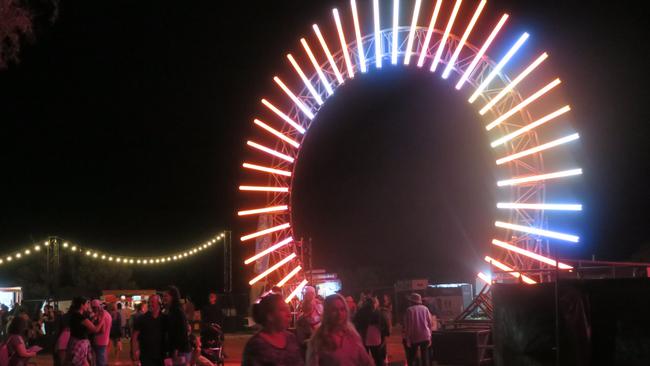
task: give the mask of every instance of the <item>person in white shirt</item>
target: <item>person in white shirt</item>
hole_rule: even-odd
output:
[[[103,308],[100,300],[94,299],[91,303],[91,307],[95,315],[97,324],[101,329],[93,338],[93,349],[96,357],[95,364],[97,366],[107,366],[108,360],[107,347],[109,343],[109,338],[112,320],[111,314],[105,310]]]
[[[420,354],[421,365],[429,365],[429,354],[428,349],[431,344],[431,340],[433,324],[430,312],[426,306],[422,305],[422,299],[420,294],[412,293],[407,298],[411,305],[406,310],[403,321],[403,340],[406,352],[408,366],[415,366],[418,358],[418,350]]]

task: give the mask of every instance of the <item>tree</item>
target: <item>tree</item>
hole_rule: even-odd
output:
[[[72,278],[72,286],[82,288],[98,292],[102,290],[117,289],[136,289],[138,284],[132,279],[133,273],[131,269],[126,265],[82,257],[78,258],[77,267]]]

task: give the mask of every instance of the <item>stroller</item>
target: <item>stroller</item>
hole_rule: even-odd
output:
[[[225,355],[223,351],[224,335],[221,327],[216,323],[208,323],[201,331],[201,355],[205,357],[217,366],[223,366],[224,364]]]

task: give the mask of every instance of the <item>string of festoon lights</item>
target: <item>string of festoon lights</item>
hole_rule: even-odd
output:
[[[59,252],[66,252],[77,255],[104,262],[126,265],[139,265],[144,266],[165,264],[184,260],[210,248],[225,238],[225,231],[215,236],[200,244],[185,248],[185,249],[164,255],[148,256],[135,256],[114,254],[84,246],[79,245],[75,243],[57,238],[45,240],[40,244],[33,244],[22,249],[0,256],[0,265],[3,265],[22,260],[33,255],[42,253],[55,244],[59,244]],[[59,243],[53,243],[52,240],[59,241]]]

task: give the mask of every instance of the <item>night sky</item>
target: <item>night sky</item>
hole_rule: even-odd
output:
[[[1,139],[0,244],[5,252],[53,234],[95,248],[126,254],[156,254],[195,244],[229,227],[236,237],[254,227],[235,218],[239,200],[240,164],[249,154],[244,147],[245,138],[254,134],[252,120],[262,108],[258,100],[265,95],[283,101],[271,78],[278,73],[297,90],[299,85],[284,57],[287,51],[300,53],[299,37],[312,34],[311,23],[323,24],[324,32],[333,32],[330,8],[337,6],[349,17],[347,1],[291,1],[226,2],[117,1],[61,1],[58,21],[37,26],[35,42],[24,46],[20,63],[0,72]],[[412,276],[429,276],[436,280],[462,280],[472,273],[491,236],[495,193],[491,150],[470,106],[438,76],[391,68],[382,73],[372,73],[347,84],[324,106],[307,138],[298,164],[294,197],[297,235],[313,238],[316,265],[335,270],[352,266],[373,266],[396,279]],[[487,4],[482,33],[505,11],[511,13],[508,35],[527,31],[532,35],[530,48],[522,54],[529,59],[544,49],[551,55],[547,67],[563,79],[563,96],[572,106],[571,124],[582,137],[572,156],[585,171],[571,197],[584,203],[585,209],[573,230],[583,237],[578,249],[561,251],[575,257],[624,260],[646,242],[649,121],[647,104],[648,14],[635,3],[621,4],[571,1],[493,1]],[[174,279],[173,273],[182,273],[181,287],[194,276],[207,279],[201,286],[220,288],[219,250],[214,250],[212,256],[194,260],[189,268],[178,265],[142,276],[143,287]],[[361,1],[366,29],[370,29],[371,4]],[[244,290],[245,275],[235,272],[237,290]],[[245,257],[238,242],[234,240],[236,264]],[[504,39],[490,55],[500,54],[510,44]],[[405,25],[413,5],[402,4]],[[472,7],[464,3],[462,18],[471,16]]]

